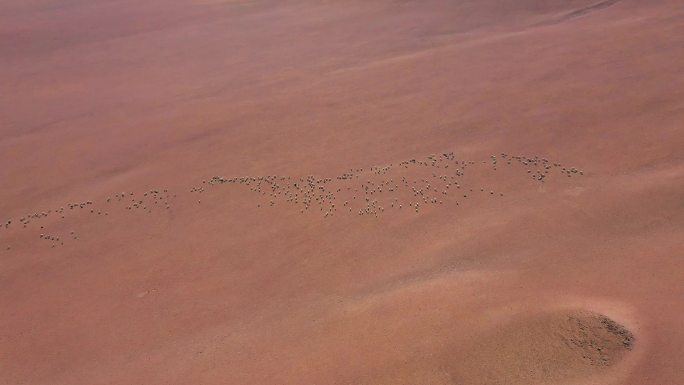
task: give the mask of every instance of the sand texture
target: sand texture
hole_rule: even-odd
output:
[[[607,385],[682,384],[684,379],[684,13],[681,1],[590,0],[395,0],[286,1],[190,0],[8,0],[0,2],[0,385]]]

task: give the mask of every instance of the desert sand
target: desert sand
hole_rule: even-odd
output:
[[[589,0],[263,1],[177,0],[7,0],[0,7],[0,385],[251,384],[272,385],[681,384],[684,379],[684,14],[681,1]]]

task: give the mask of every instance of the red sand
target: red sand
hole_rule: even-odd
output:
[[[358,1],[160,1],[10,0],[0,4],[0,223],[13,222],[0,230],[0,384],[597,384],[676,384],[684,381],[684,246],[684,130],[684,9],[678,1]],[[431,165],[400,169],[399,161],[452,151],[457,158],[476,161],[463,178],[468,198],[449,192],[442,204],[423,204],[420,210],[387,208],[390,191],[377,192],[385,209],[377,216],[346,212],[341,191],[332,216],[301,210],[279,197],[274,203],[245,186],[202,184],[213,176],[278,176],[334,178],[352,169],[365,168],[348,186],[384,180],[368,167],[392,165],[396,178],[433,178]],[[520,164],[503,162],[500,153],[545,158],[583,171],[568,178],[556,166],[545,183],[532,180]],[[147,191],[144,207],[126,210]],[[22,216],[46,212],[23,226]],[[496,172],[490,164],[492,153],[499,157]],[[407,189],[401,199],[417,199]]]

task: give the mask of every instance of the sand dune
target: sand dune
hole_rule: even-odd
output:
[[[683,244],[684,135],[683,12],[678,1],[469,1],[312,1],[105,1],[16,0],[0,3],[0,358],[0,384],[276,384],[317,385],[454,384],[676,384],[682,382]]]
[[[601,374],[614,372],[626,366],[622,359],[634,347],[634,336],[622,326],[607,317],[586,311],[568,310],[558,312],[514,317],[507,322],[500,322],[489,331],[471,334],[466,341],[448,346],[439,354],[433,356],[430,363],[426,363],[423,370],[406,371],[406,365],[399,366],[378,383],[409,384],[419,383],[444,384],[493,384],[582,383],[599,380]]]
[[[623,355],[632,349],[635,342],[632,333],[605,316],[580,311],[555,314],[544,314],[513,322],[511,325],[504,325],[493,333],[477,338],[464,357],[453,364],[455,383],[542,383],[571,381],[599,372],[619,363]],[[459,378],[459,372],[465,372],[465,378]],[[483,367],[483,363],[489,363],[489,367]]]

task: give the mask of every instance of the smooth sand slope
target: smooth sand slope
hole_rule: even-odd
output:
[[[491,1],[231,1],[203,0],[103,1],[9,0],[0,5],[0,385],[187,384],[360,385],[431,384],[679,384],[684,382],[684,150],[684,10],[679,1]]]

